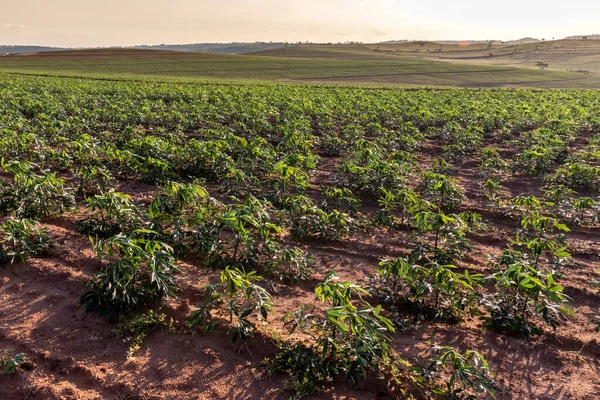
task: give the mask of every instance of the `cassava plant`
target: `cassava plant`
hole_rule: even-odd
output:
[[[254,282],[263,279],[253,271],[248,272],[238,269],[227,267],[220,275],[219,282],[209,285],[205,289],[204,302],[198,306],[198,310],[191,313],[187,326],[202,328],[208,332],[214,332],[219,325],[212,314],[215,310],[224,309],[229,316],[229,328],[227,332],[235,344],[239,339],[244,345],[256,332],[256,324],[249,318],[259,316],[266,321],[269,313],[273,306],[270,293]]]
[[[271,261],[268,262],[266,269],[266,274],[284,282],[290,284],[296,283],[309,278],[312,272],[311,268],[312,258],[307,252],[299,248],[280,248],[274,251]]]
[[[46,253],[52,243],[49,236],[49,232],[47,228],[43,228],[35,221],[27,219],[7,219],[0,227],[0,265],[7,263],[23,262],[33,256]]]
[[[161,242],[144,238],[157,234],[153,231],[137,230],[128,235],[121,234],[102,240],[92,240],[93,249],[104,267],[89,282],[87,287],[88,291],[81,297],[80,302],[85,305],[86,311],[96,311],[107,319],[117,318],[122,315],[127,315],[150,302],[159,301],[164,298],[175,297],[177,290],[175,274],[178,270],[171,247]]]
[[[101,165],[82,165],[75,170],[73,174],[78,184],[76,193],[86,197],[93,195],[99,194],[108,190],[114,180],[112,175],[108,169]]]
[[[419,192],[423,198],[437,205],[442,211],[449,212],[453,211],[461,203],[464,196],[461,189],[455,180],[444,175],[432,172],[425,172],[423,175],[422,180],[419,186]]]
[[[233,250],[229,257],[230,262],[243,267],[256,268],[264,258],[269,256],[273,251],[276,246],[275,235],[282,232],[282,228],[273,222],[271,214],[272,204],[250,196],[241,203],[233,204],[226,207],[220,219],[221,229],[231,234],[232,238],[230,242]]]
[[[481,218],[479,214],[470,212],[465,212],[458,214],[445,214],[441,212],[435,213],[428,211],[419,211],[413,216],[416,229],[413,234],[417,239],[417,243],[411,254],[411,258],[415,261],[431,259],[443,264],[450,264],[457,259],[462,259],[465,251],[470,249],[471,244],[467,237],[469,233],[480,228],[481,222]],[[429,237],[433,234],[433,238]]]
[[[317,311],[312,307],[305,307],[283,317],[292,334],[297,331],[306,335],[310,340],[309,344],[289,340],[281,344],[281,350],[274,359],[265,361],[269,372],[282,371],[288,372],[291,376],[292,387],[296,395],[301,397],[312,394],[319,385],[332,379],[339,374],[343,374],[347,380],[356,385],[370,373],[381,374],[384,364],[391,358],[391,351],[389,344],[394,329],[390,320],[381,315],[381,306],[373,307],[361,298],[369,293],[359,285],[349,282],[339,282],[334,270],[315,289],[316,298],[329,306],[323,313]]]
[[[406,188],[404,189],[398,189],[390,190],[382,189],[382,195],[379,197],[378,202],[380,209],[375,212],[373,216],[373,223],[383,225],[392,228],[398,228],[407,227],[412,210],[419,205],[419,196],[410,189]]]
[[[501,265],[501,269],[490,277],[490,280],[498,292],[483,296],[481,302],[490,315],[484,317],[485,322],[484,327],[501,333],[515,334],[525,339],[541,334],[542,330],[539,326],[540,322],[549,325],[554,329],[566,322],[568,318],[574,315],[574,311],[568,306],[570,298],[563,292],[564,288],[556,283],[552,272],[542,273],[529,264],[518,261],[520,257],[516,255],[505,254],[503,259],[509,261],[516,260],[508,265]]]
[[[4,350],[0,355],[0,375],[10,375],[16,372],[18,367],[25,363],[25,354],[21,353],[15,353],[11,350]]]
[[[148,208],[148,215],[153,230],[158,232],[160,239],[173,247],[177,254],[185,253],[191,246],[190,239],[194,232],[201,223],[202,216],[211,205],[211,201],[207,190],[198,184],[185,184],[169,181],[163,188],[163,193],[154,198]]]
[[[354,219],[347,214],[335,210],[327,212],[315,206],[311,199],[306,196],[295,196],[288,199],[286,203],[290,218],[291,233],[296,238],[316,237],[320,239],[325,239],[336,240],[348,235],[354,227]]]
[[[421,265],[412,263],[408,258],[384,259],[377,267],[380,277],[371,287],[373,293],[379,297],[395,311],[404,310],[421,318],[436,319],[451,322],[458,322],[466,315],[474,315],[478,313],[476,306],[477,300],[476,288],[484,277],[480,274],[470,274],[467,269],[462,273],[454,272],[458,267],[451,265],[444,265],[432,260],[422,261]]]
[[[77,227],[79,232],[88,235],[106,238],[122,233],[127,234],[137,229],[142,228],[144,224],[141,213],[131,199],[129,195],[111,190],[106,193],[94,196],[86,199],[86,208],[90,214],[83,219],[77,222]]]
[[[68,187],[63,179],[57,177],[56,173],[41,169],[36,165],[26,161],[19,162],[13,161],[6,162],[3,158],[0,163],[5,172],[12,176],[12,182],[4,188],[0,194],[0,212],[11,213],[19,218],[40,218],[63,213],[73,207],[75,203],[73,190]]]
[[[320,189],[321,193],[325,195],[325,199],[319,203],[319,207],[328,212],[336,210],[353,215],[360,209],[362,201],[354,195],[351,190],[347,188],[324,187]]]
[[[409,368],[409,372],[415,375],[417,383],[434,394],[443,398],[455,400],[473,400],[478,399],[480,394],[487,394],[494,397],[498,389],[492,377],[488,363],[481,354],[473,350],[466,350],[463,354],[451,346],[432,346],[430,350],[431,357],[425,360],[418,360],[417,365]]]

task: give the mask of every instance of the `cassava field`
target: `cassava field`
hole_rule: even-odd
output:
[[[456,64],[357,50],[359,56],[328,57],[214,56],[160,52],[78,52],[0,57],[0,215],[0,399],[394,399],[598,399],[600,393],[600,91],[557,89],[449,89],[349,86],[347,82],[395,83],[381,76],[413,73],[411,80],[399,83],[453,86],[545,86],[550,82],[593,82],[596,76],[577,72]],[[337,85],[264,82],[282,80],[336,81]]]

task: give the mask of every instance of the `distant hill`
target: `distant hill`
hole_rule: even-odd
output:
[[[431,43],[442,44],[450,45],[465,44],[486,44],[492,42],[501,42],[497,40],[443,40],[434,40],[436,41],[431,41]]]
[[[492,43],[496,44],[500,43],[505,44],[523,44],[536,43],[542,41],[539,39],[528,37],[522,39],[507,41],[496,40],[492,39],[488,40],[432,40],[428,41],[420,40],[392,40],[388,41],[378,42],[375,44],[395,44],[418,43],[431,43],[449,45],[458,45],[471,44],[471,45]]]
[[[255,42],[251,43],[241,42],[234,42],[230,43],[210,43],[176,44],[143,45],[129,46],[118,46],[113,48],[180,51],[187,52],[198,52],[220,54],[242,54],[275,51],[290,48],[324,46],[360,46],[367,45],[359,42],[331,43],[324,43],[300,42],[296,43],[278,42]],[[466,46],[464,45],[485,46],[490,44],[497,45],[508,45],[535,44],[543,41],[539,39],[527,37],[516,40],[505,41],[497,40],[436,40],[426,41],[404,40],[390,40],[374,44],[386,46],[393,45],[418,45],[424,48],[433,45]],[[65,48],[42,46],[20,45],[0,45],[0,55],[6,54],[33,53],[66,50],[76,50],[72,48]],[[600,40],[600,33],[590,35],[581,35],[569,36],[564,40]]]
[[[147,45],[135,46],[133,47],[139,49],[162,50],[184,51],[191,52],[204,52],[220,54],[236,54],[249,53],[261,51],[279,49],[287,46],[287,44],[282,42],[257,42],[253,43],[208,43],[186,44],[164,45],[166,44],[156,45]]]
[[[65,50],[61,48],[48,47],[44,46],[30,46],[10,45],[0,46],[0,54],[7,54],[28,53],[32,53],[52,51]]]
[[[386,41],[378,42],[375,44],[399,44],[409,42],[408,40],[390,40]]]
[[[254,43],[207,43],[185,44],[177,44],[169,45],[165,44],[157,45],[142,45],[127,47],[115,47],[118,48],[130,48],[150,50],[164,50],[194,52],[203,52],[219,54],[236,54],[249,53],[261,51],[279,49],[289,45],[283,42],[272,42],[268,43],[258,42]],[[41,52],[68,50],[73,50],[70,48],[60,48],[41,46],[22,46],[18,45],[14,46],[6,45],[8,46],[0,46],[0,54],[36,53]]]
[[[521,38],[521,39],[502,42],[502,44],[514,45],[517,44],[528,44],[541,42],[541,40],[539,39],[528,37],[524,38]]]
[[[570,36],[564,39],[571,40],[600,40],[600,34],[594,34],[590,35],[582,35]]]

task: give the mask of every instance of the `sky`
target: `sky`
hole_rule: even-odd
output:
[[[493,3],[479,0],[427,0],[423,1],[389,0],[307,0],[297,1],[273,0],[0,0],[0,44],[22,44],[70,47],[103,46],[124,46],[140,44],[176,44],[210,42],[300,41],[323,42],[340,42],[351,41],[374,42],[403,39],[414,40],[507,40],[525,37],[556,39],[571,35],[600,33],[600,1],[594,0],[505,0]]]

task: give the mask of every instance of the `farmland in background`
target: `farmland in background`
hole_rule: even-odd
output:
[[[555,41],[541,41],[533,43],[519,43],[503,44],[496,42],[489,44],[482,43],[472,44],[439,44],[430,42],[372,45],[366,46],[372,51],[405,56],[409,55],[423,58],[482,65],[498,65],[528,68],[540,68],[536,65],[539,61],[548,64],[548,68],[556,70],[585,71],[593,73],[600,73],[600,40],[559,40]]]
[[[600,87],[600,78],[592,73],[571,71],[545,70],[507,66],[474,65],[421,58],[412,53],[404,55],[386,54],[364,46],[323,46],[319,47],[291,47],[246,55],[224,55],[201,53],[151,50],[113,49],[79,50],[33,54],[7,55],[0,58],[0,71],[34,74],[91,75],[107,77],[147,76],[187,79],[254,80],[274,82],[283,81],[347,84],[467,87],[502,87],[595,88]]]

